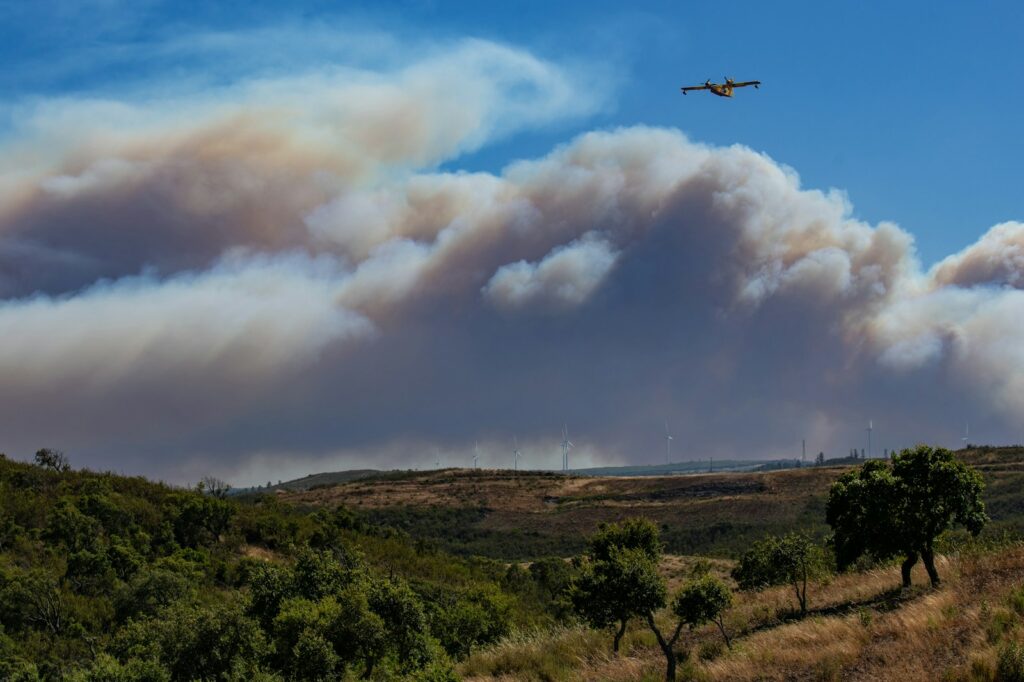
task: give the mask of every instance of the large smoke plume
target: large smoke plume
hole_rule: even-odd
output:
[[[557,467],[556,441],[564,421],[581,447],[575,463],[658,461],[662,422],[671,421],[679,458],[793,456],[804,437],[812,449],[841,454],[861,443],[863,424],[874,418],[882,449],[922,440],[956,441],[964,415],[982,415],[993,440],[1014,438],[1024,403],[1024,223],[998,224],[972,246],[925,271],[915,257],[913,237],[895,225],[856,221],[844,194],[803,189],[794,173],[749,148],[701,146],[674,130],[638,127],[583,134],[539,159],[515,162],[498,174],[439,171],[440,167],[502,135],[587,114],[600,103],[563,68],[510,48],[473,40],[387,73],[335,68],[288,78],[250,81],[180,101],[51,100],[24,109],[0,159],[0,447],[20,456],[46,444],[70,450],[79,464],[188,480],[210,471],[247,483],[338,466],[407,467],[431,463],[464,464],[474,441],[482,442],[486,465],[509,465],[511,436],[518,435],[529,467]]]

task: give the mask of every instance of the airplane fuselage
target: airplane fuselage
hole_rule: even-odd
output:
[[[681,88],[683,94],[692,91],[708,90],[713,94],[717,96],[729,98],[733,97],[735,88],[750,86],[757,88],[760,86],[760,81],[735,82],[731,79],[726,79],[725,83],[713,83],[708,79],[703,85],[697,86],[690,86]]]

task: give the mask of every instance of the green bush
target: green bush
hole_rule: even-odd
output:
[[[759,589],[770,586],[788,584],[792,586],[802,614],[807,613],[807,588],[809,581],[825,576],[831,568],[826,552],[805,534],[794,532],[780,538],[770,536],[754,544],[742,557],[732,572],[732,576],[743,590]]]
[[[1001,648],[998,653],[995,678],[996,682],[1024,682],[1024,646],[1017,643],[1008,643]]]

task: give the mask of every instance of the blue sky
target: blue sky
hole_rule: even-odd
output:
[[[513,158],[538,156],[578,130],[638,124],[679,127],[695,140],[722,145],[742,143],[798,170],[805,186],[848,191],[857,216],[868,221],[894,220],[917,237],[919,253],[926,265],[966,246],[991,225],[1024,216],[1020,169],[1024,150],[1024,50],[1019,49],[1024,7],[1020,2],[774,3],[655,2],[649,3],[575,2],[411,2],[403,3],[267,2],[44,1],[35,3],[0,1],[0,95],[8,105],[40,96],[108,92],[143,87],[172,89],[198,81],[216,83],[257,72],[277,73],[354,54],[371,61],[387,61],[389,46],[373,36],[413,43],[474,36],[522,47],[544,58],[583,64],[602,76],[610,91],[604,107],[590,118],[522,132],[459,160],[458,167],[495,170]],[[706,96],[681,98],[678,86],[726,76],[762,79],[764,87],[728,101]],[[356,46],[301,38],[337,29],[362,38]],[[255,53],[232,38],[261,31],[267,36]]]

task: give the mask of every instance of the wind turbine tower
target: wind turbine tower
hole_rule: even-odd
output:
[[[568,458],[569,450],[575,446],[568,438],[567,425],[563,424],[563,440],[561,444],[562,450],[562,471],[569,471],[569,462]]]
[[[478,443],[474,443],[473,467],[474,469],[478,469],[479,456],[479,452]]]
[[[871,459],[872,453],[872,438],[873,424],[872,420],[869,420],[869,423],[866,429],[867,433],[868,448],[867,449],[867,457]]]
[[[665,424],[665,429],[666,451],[666,459],[665,461],[666,465],[670,464],[670,458],[671,444],[673,437],[669,432],[668,423],[666,419]]]
[[[513,452],[514,456],[514,471],[518,471],[518,462],[521,457],[521,453],[518,447],[517,437],[514,437],[514,448]]]
[[[968,445],[969,439],[969,422],[965,424],[965,434],[963,438],[962,438],[964,449],[966,449]]]

